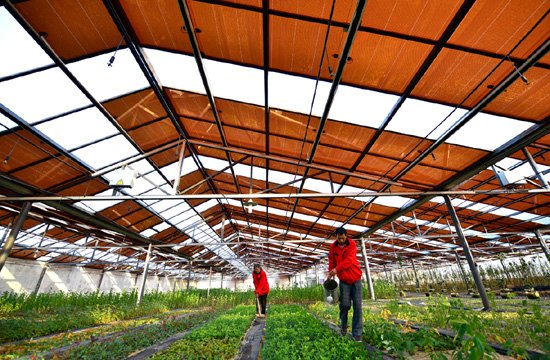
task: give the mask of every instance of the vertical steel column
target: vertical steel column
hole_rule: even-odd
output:
[[[416,288],[418,292],[420,288],[420,283],[418,277],[415,265],[414,260],[413,258],[410,258],[414,274],[415,278]]]
[[[477,265],[474,260],[468,243],[465,237],[459,220],[451,201],[450,197],[446,194],[444,197],[450,215],[454,224],[456,232],[460,240],[473,277],[484,307],[484,311],[492,310],[482,281],[478,270]]]
[[[541,183],[542,187],[546,189],[550,189],[550,185],[548,183],[545,179],[542,173],[539,169],[537,164],[527,149],[528,148],[523,148],[522,150],[527,159],[531,166],[540,183]]]
[[[386,267],[386,264],[383,264],[383,268],[386,276],[386,280],[390,282],[391,282],[389,274]]]
[[[207,298],[209,297],[211,285],[212,269],[212,267],[210,267],[209,274],[209,280],[207,294]]]
[[[32,294],[36,295],[38,292],[41,286],[43,279],[48,268],[48,264],[44,264],[40,273],[39,278],[35,286],[34,290]]]
[[[318,285],[319,283],[319,281],[317,269],[317,265],[315,263],[314,265],[315,281],[315,285]]]
[[[98,283],[96,292],[100,292],[100,290],[103,278],[104,278],[104,275],[106,271],[105,269],[102,269]]]
[[[540,230],[536,230],[535,233],[536,236],[544,252],[549,263],[550,263],[550,251],[547,245],[540,232]]]
[[[371,276],[369,263],[367,255],[366,250],[365,242],[363,237],[361,237],[361,247],[362,253],[364,260],[364,265],[367,282],[371,300],[374,301],[376,300],[374,290],[373,284]]]
[[[187,281],[186,289],[188,292],[190,285],[190,280],[191,274],[192,262],[189,262],[189,268],[188,272]]]
[[[223,289],[223,283],[224,275],[222,271],[221,276],[221,280],[220,289]]]
[[[151,255],[152,243],[149,243],[146,259],[144,267],[144,270],[142,274],[142,280],[140,286],[139,292],[138,293],[137,304],[138,306],[141,302],[145,289],[146,280],[148,271],[149,270],[149,266]]]
[[[18,234],[22,227],[27,217],[29,211],[32,205],[32,202],[25,202],[22,206],[21,210],[15,221],[11,230],[5,242],[2,250],[0,254],[0,271],[1,271],[6,262],[10,252],[14,244]]]
[[[457,263],[459,267],[460,272],[463,280],[466,286],[466,290],[467,292],[470,286],[466,273],[462,265],[462,263],[459,256],[457,251],[456,250],[454,251]]]

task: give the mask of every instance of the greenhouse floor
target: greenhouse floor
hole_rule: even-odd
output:
[[[320,288],[271,291],[267,319],[256,318],[253,294],[224,291],[208,293],[199,290],[148,294],[139,306],[135,307],[135,294],[107,294],[32,296],[18,298],[0,297],[0,359],[26,358],[89,359],[179,359],[183,358],[204,359],[367,359],[371,358],[394,359],[519,359],[548,359],[550,331],[550,299],[490,299],[495,311],[479,311],[481,300],[469,297],[453,298],[440,295],[428,297],[418,296],[363,302],[363,333],[361,343],[340,335],[338,325],[339,306],[318,301],[323,296]]]

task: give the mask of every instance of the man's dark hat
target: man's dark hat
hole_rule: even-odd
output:
[[[330,291],[336,289],[338,285],[336,281],[333,279],[329,279],[325,281],[324,281],[323,285],[325,289],[329,290]]]

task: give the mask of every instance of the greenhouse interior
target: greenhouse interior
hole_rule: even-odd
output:
[[[0,359],[550,359],[550,1],[541,0],[0,0]]]

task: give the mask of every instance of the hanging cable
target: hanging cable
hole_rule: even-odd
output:
[[[107,63],[108,67],[112,67],[113,62],[114,64],[116,54],[119,49],[121,45],[123,40],[124,40],[124,36],[123,35],[117,46],[113,54]]]
[[[307,135],[309,127],[311,120],[313,108],[316,97],[318,86],[320,80],[323,62],[326,54],[328,59],[327,46],[332,20],[334,13],[335,4],[336,0],[333,0],[326,31],[321,58],[318,68],[318,72],[316,78],[313,95],[308,116],[303,138],[296,168],[293,181],[295,181],[297,176],[298,171],[303,154],[305,145],[307,141]],[[289,210],[290,202],[289,202],[285,211],[285,218]],[[332,74],[332,70],[329,64],[329,73]]]

